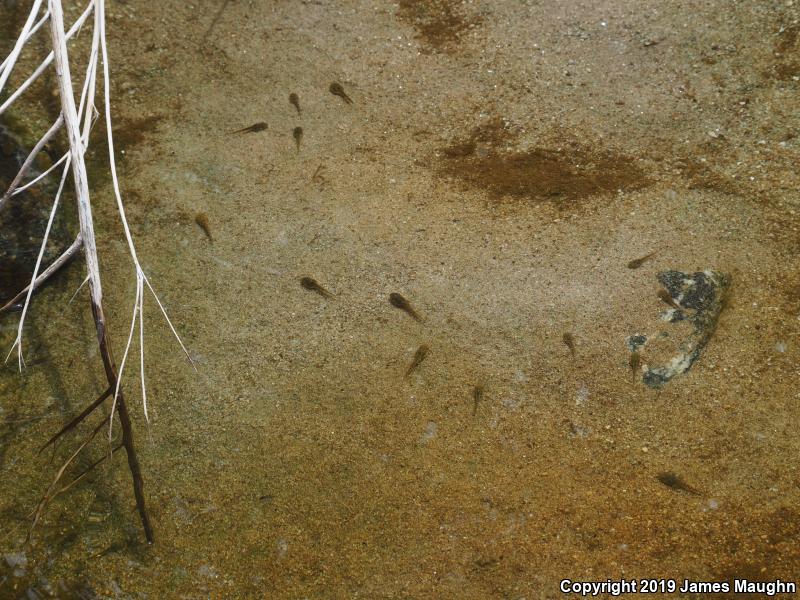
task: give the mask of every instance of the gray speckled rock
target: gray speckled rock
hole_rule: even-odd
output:
[[[632,352],[639,352],[647,357],[642,366],[642,382],[653,388],[659,388],[676,376],[687,371],[697,359],[715,331],[730,279],[728,275],[714,271],[708,270],[689,274],[678,271],[666,271],[658,274],[658,279],[678,307],[671,308],[662,313],[662,320],[667,323],[660,331],[649,335],[635,334],[626,339],[628,349]]]

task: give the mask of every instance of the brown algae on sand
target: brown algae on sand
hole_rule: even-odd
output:
[[[475,28],[482,23],[483,19],[478,14],[471,14],[465,10],[465,4],[459,0],[400,0],[397,16],[400,20],[412,25],[417,33],[416,37],[422,42],[422,49],[423,53],[440,52],[452,53],[457,50],[462,38]]]
[[[522,150],[513,149],[520,141],[520,133],[503,119],[493,119],[473,129],[466,137],[453,140],[450,145],[440,149],[441,156],[436,168],[441,175],[458,180],[472,188],[486,190],[495,200],[514,199],[526,202],[547,202],[566,207],[574,201],[596,196],[614,194],[620,190],[631,191],[646,187],[650,182],[633,158],[610,149],[572,141],[565,147],[547,147],[543,145]]]

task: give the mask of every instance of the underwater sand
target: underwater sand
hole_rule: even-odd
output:
[[[39,456],[38,447],[104,389],[86,293],[66,304],[85,275],[78,261],[36,297],[26,330],[29,366],[20,376],[11,361],[0,373],[0,597],[213,598],[558,598],[558,581],[628,577],[796,579],[800,570],[800,386],[800,141],[800,4],[794,2],[478,1],[229,1],[209,31],[222,2],[128,1],[108,4],[115,128],[124,197],[141,261],[199,369],[192,371],[150,298],[145,308],[149,425],[145,425],[133,366],[126,383],[157,543],[145,546],[122,453],[51,504],[25,547],[31,511],[80,438],[76,434]],[[626,338],[663,327],[656,274],[670,270],[726,272],[732,281],[716,330],[692,369],[655,391],[631,372]],[[95,204],[107,309],[116,354],[122,354],[135,286],[108,180],[97,163]],[[402,293],[424,319],[420,323],[388,303],[389,293]],[[0,319],[1,348],[11,347],[18,312]],[[24,131],[40,131],[48,120],[16,109]],[[328,299],[299,285],[310,275],[333,295]],[[79,465],[87,466],[109,449],[100,438]],[[695,494],[663,484],[665,472],[679,476]],[[424,362],[405,376],[421,344],[430,347]],[[340,82],[353,104],[328,92],[331,82]],[[230,134],[258,122],[269,124],[262,132]],[[635,270],[626,263],[652,252],[656,255]],[[194,220],[205,213],[213,242]],[[14,28],[2,32],[4,52]],[[297,93],[302,114],[287,99]],[[574,357],[562,339],[572,334]]]

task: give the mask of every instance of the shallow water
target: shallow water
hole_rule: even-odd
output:
[[[800,566],[800,515],[796,468],[800,313],[800,178],[798,174],[798,5],[784,2],[663,2],[656,9],[631,1],[549,4],[537,2],[228,2],[209,31],[221,4],[127,1],[108,6],[116,136],[124,199],[142,262],[198,368],[191,369],[149,297],[145,308],[149,425],[144,422],[133,363],[125,380],[157,543],[144,545],[125,462],[119,452],[71,490],[55,498],[25,545],[33,508],[89,426],[60,442],[54,454],[37,448],[105,388],[86,292],[67,303],[85,276],[78,261],[36,297],[26,331],[27,370],[0,369],[0,597],[243,598],[557,598],[559,581],[654,577],[720,581],[738,578],[794,580]],[[726,272],[732,281],[716,330],[692,368],[655,391],[631,371],[628,336],[671,330],[661,319],[658,272]],[[97,141],[91,170],[106,302],[115,354],[122,355],[135,283]],[[47,108],[14,113],[24,137],[47,126]],[[73,476],[109,451],[106,437],[79,458]],[[18,312],[0,319],[0,348],[13,343]],[[419,322],[389,303],[390,293],[401,293],[423,319]],[[304,276],[313,277],[332,297],[302,287]],[[422,363],[406,374],[420,345],[430,348]],[[269,127],[253,133],[229,133],[261,121]],[[339,81],[353,104],[328,90]],[[211,240],[195,221],[206,214]],[[637,270],[625,265],[652,252]],[[52,80],[30,96],[43,98]]]

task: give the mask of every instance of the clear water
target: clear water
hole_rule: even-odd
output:
[[[68,302],[85,275],[79,260],[36,297],[25,332],[27,368],[20,374],[11,360],[0,377],[0,597],[243,598],[556,598],[560,580],[654,577],[724,581],[739,577],[792,580],[800,565],[797,474],[798,354],[800,319],[798,158],[797,7],[783,2],[662,4],[657,12],[630,1],[550,6],[536,2],[335,3],[255,2],[148,3],[130,0],[108,5],[116,137],[124,198],[142,262],[198,368],[190,368],[150,297],[145,308],[149,425],[143,421],[135,360],[125,378],[157,543],[145,545],[122,452],[51,503],[26,544],[33,509],[91,424],[38,455],[39,446],[105,388],[85,290]],[[649,389],[631,369],[626,337],[664,329],[656,275],[667,269],[724,271],[733,281],[717,330],[697,363],[660,390]],[[92,158],[92,181],[107,311],[115,353],[121,356],[136,287],[102,161],[101,131]],[[23,140],[47,126],[49,79],[13,117]],[[68,472],[74,476],[109,451],[107,436],[100,436]],[[11,347],[18,312],[0,319],[0,348]],[[389,303],[389,293],[402,293],[424,319],[420,323]],[[299,284],[311,276],[333,295],[328,299]],[[76,229],[68,208],[60,236],[68,243]],[[429,346],[424,362],[406,376],[416,350]],[[269,123],[263,132],[230,134],[259,121]],[[353,104],[328,91],[339,81]],[[638,270],[626,263],[655,251]],[[4,5],[2,22],[22,18]],[[212,241],[195,221],[204,213]]]

